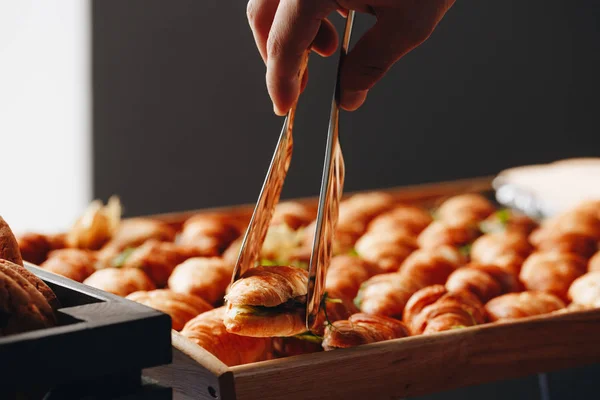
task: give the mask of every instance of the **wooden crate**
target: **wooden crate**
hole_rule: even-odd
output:
[[[60,301],[61,307],[57,312],[59,326],[8,336],[0,338],[0,372],[3,393],[26,390],[43,391],[74,384],[101,385],[110,382],[120,382],[130,387],[132,380],[140,385],[142,369],[170,363],[172,358],[171,331],[171,320],[168,315],[145,306],[48,272],[26,263],[26,268],[38,276],[50,286]]]
[[[211,354],[176,332],[171,333],[174,350],[172,365],[147,370],[146,374],[173,388],[174,399],[211,399],[232,400],[261,399],[267,400],[346,399],[397,399],[428,394],[462,387],[585,365],[600,362],[600,309],[580,312],[562,313],[533,317],[507,323],[488,324],[424,336],[417,336],[371,344],[349,349],[315,353],[236,366],[228,367]],[[491,178],[482,178],[446,183],[424,185],[388,190],[400,201],[417,204],[433,205],[452,195],[468,192],[484,192],[491,194]],[[155,216],[178,227],[189,216],[202,211]],[[242,207],[205,210],[207,212],[224,211],[246,215],[252,211],[251,205]],[[300,201],[315,202],[314,198]]]

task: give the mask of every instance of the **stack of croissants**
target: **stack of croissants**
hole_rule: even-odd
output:
[[[502,323],[521,318],[600,307],[600,201],[589,201],[540,223],[509,209],[500,209],[481,194],[463,194],[445,199],[432,209],[397,201],[392,195],[381,191],[355,194],[342,201],[333,245],[334,255],[327,272],[324,296],[315,328],[307,332],[305,321],[308,266],[317,210],[309,204],[288,201],[278,204],[258,263],[231,285],[232,274],[249,214],[197,213],[178,226],[150,218],[120,219],[120,203],[112,198],[106,206],[95,202],[67,233],[59,235],[28,233],[17,238],[24,259],[44,269],[165,312],[172,317],[172,327],[230,366],[294,355],[345,348],[416,335],[425,335],[490,323]]]

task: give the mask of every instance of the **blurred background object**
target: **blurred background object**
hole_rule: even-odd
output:
[[[26,230],[51,231],[68,227],[92,199],[91,162],[90,65],[90,25],[89,2],[80,0],[1,0],[0,5],[0,139],[2,175],[0,191],[0,212],[16,232]]]

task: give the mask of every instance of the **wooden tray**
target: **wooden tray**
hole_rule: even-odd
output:
[[[0,338],[0,374],[3,392],[37,389],[50,389],[77,382],[99,383],[117,380],[120,375],[140,380],[142,369],[170,363],[172,359],[171,332],[171,320],[168,315],[131,301],[104,292],[43,270],[30,264],[26,264],[27,268],[47,283],[54,291],[62,305],[58,312],[59,326]]]
[[[176,332],[171,333],[174,348],[172,365],[146,370],[146,374],[173,388],[175,399],[217,399],[226,400],[265,399],[305,400],[310,399],[397,399],[428,394],[456,388],[553,371],[600,362],[600,309],[581,312],[563,313],[528,318],[508,323],[483,325],[425,336],[416,336],[372,344],[349,349],[317,353],[228,367],[211,354]],[[452,195],[468,192],[484,192],[491,194],[491,178],[482,178],[447,183],[424,185],[388,190],[400,201],[417,204],[432,205]],[[154,216],[177,226],[198,211]],[[243,214],[251,212],[252,206],[204,210],[210,212],[217,210]],[[312,203],[316,199],[301,199]]]

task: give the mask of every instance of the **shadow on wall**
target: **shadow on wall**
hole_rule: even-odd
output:
[[[494,174],[510,166],[576,156],[600,156],[596,114],[600,101],[596,93],[600,63],[600,34],[597,28],[600,6],[592,0],[575,2],[511,1],[496,2],[457,2],[433,36],[420,48],[407,55],[372,92],[361,111],[343,114],[341,132],[347,167],[346,191]],[[190,1],[129,0],[118,2],[93,1],[94,163],[94,195],[105,198],[114,193],[122,196],[128,216],[255,201],[271,157],[283,120],[274,116],[264,84],[264,68],[247,25],[244,3],[212,0]],[[294,159],[284,193],[286,197],[318,194],[336,58],[324,59],[311,57],[309,84],[298,110]],[[374,21],[361,14],[357,20],[354,40]],[[334,22],[341,31],[342,19],[334,15]]]

